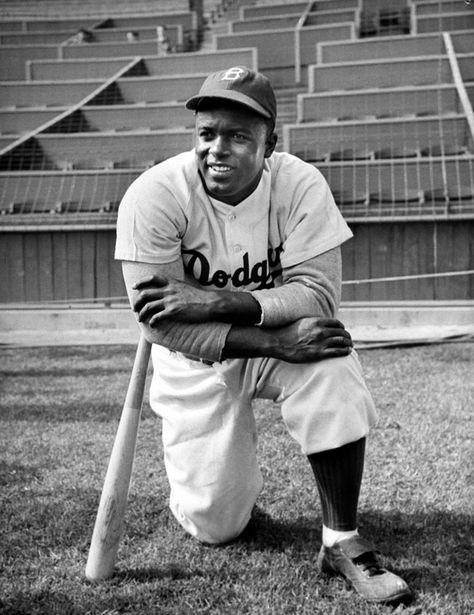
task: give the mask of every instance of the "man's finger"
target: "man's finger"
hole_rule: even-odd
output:
[[[317,325],[321,327],[332,328],[340,328],[345,329],[344,325],[340,320],[336,319],[318,319],[317,321]]]
[[[352,351],[352,346],[338,346],[336,347],[332,347],[326,348],[323,352],[325,358],[348,356]]]
[[[163,299],[163,291],[155,289],[146,290],[146,289],[139,292],[141,293],[136,297],[135,297],[132,302],[134,312],[139,312],[148,304],[154,301]]]
[[[350,340],[352,339],[350,334],[347,330],[340,328],[333,328],[325,327],[323,330],[324,335],[329,338],[339,338],[341,337],[346,338]]]
[[[165,308],[161,300],[157,300],[155,301],[146,303],[144,307],[138,312],[138,321],[143,322],[147,320],[152,318],[155,314],[162,312]]]
[[[337,336],[339,337],[330,338],[330,340],[331,344],[336,346],[343,347],[352,347],[353,343],[351,338],[346,337],[342,336]]]

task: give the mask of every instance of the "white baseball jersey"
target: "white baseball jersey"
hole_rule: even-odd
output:
[[[144,172],[130,187],[124,197],[119,210],[115,259],[165,264],[182,256],[186,274],[196,279],[202,286],[235,291],[244,290],[251,291],[271,288],[277,285],[282,268],[293,266],[336,247],[353,235],[339,212],[324,178],[316,168],[287,153],[275,153],[266,160],[262,178],[256,190],[242,202],[233,206],[209,197],[201,183],[193,150],[169,159]]]

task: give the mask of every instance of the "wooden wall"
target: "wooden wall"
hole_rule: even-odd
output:
[[[111,230],[0,231],[0,303],[29,301],[33,302],[96,297],[121,297],[125,295],[120,266],[113,258],[115,231]],[[356,223],[350,224],[355,238],[343,245],[344,280],[386,277],[474,269],[474,220],[442,221]],[[353,285],[344,285],[343,301],[436,300],[474,300],[474,276],[463,276]]]
[[[9,302],[39,301],[118,296],[125,295],[120,265],[113,260],[115,234],[114,230],[100,230],[96,231],[47,231],[25,232],[1,232],[0,237],[0,303]]]
[[[350,224],[355,238],[343,245],[343,280],[348,280],[437,273],[474,269],[474,220],[458,220],[456,221],[437,221],[358,223]],[[444,277],[353,285],[344,285],[343,290],[343,301],[433,300],[474,300],[474,275],[466,276]]]

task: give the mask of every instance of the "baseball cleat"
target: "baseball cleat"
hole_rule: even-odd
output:
[[[382,567],[377,559],[376,550],[371,543],[359,536],[354,536],[337,542],[333,547],[322,546],[317,561],[318,568],[323,572],[330,574],[338,574],[345,578],[346,582],[355,589],[357,593],[368,601],[380,603],[392,603],[409,602],[413,596],[406,582],[398,576]]]

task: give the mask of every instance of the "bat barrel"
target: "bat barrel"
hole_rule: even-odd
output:
[[[142,406],[151,346],[141,334],[138,345],[128,389],[107,470],[92,537],[85,573],[87,578],[92,581],[102,580],[110,578],[113,574],[119,542],[121,536],[133,465],[138,430]]]

